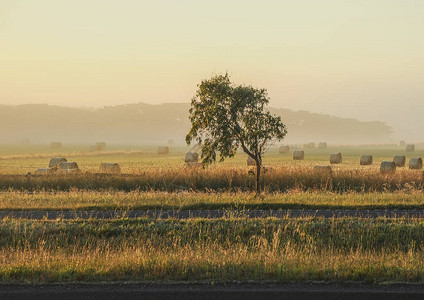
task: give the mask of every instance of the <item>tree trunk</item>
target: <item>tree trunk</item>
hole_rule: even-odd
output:
[[[256,174],[256,193],[258,196],[261,192],[260,179],[261,168],[261,165],[259,160],[256,160],[256,169],[257,167]]]

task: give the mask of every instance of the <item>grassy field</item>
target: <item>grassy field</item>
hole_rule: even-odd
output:
[[[279,282],[311,280],[344,282],[348,281],[377,283],[388,282],[407,282],[422,283],[424,279],[424,219],[306,218],[279,218],[255,219],[228,217],[221,219],[162,220],[158,219],[67,220],[41,221],[7,218],[0,221],[0,282],[138,281],[160,282],[177,281],[272,281]],[[405,154],[408,158],[424,155],[424,146],[419,144],[413,154],[393,146],[369,147],[332,147],[326,150],[305,149],[305,161],[293,161],[290,154],[280,154],[273,148],[265,157],[264,194],[256,198],[253,192],[254,178],[250,167],[245,166],[246,156],[241,154],[223,163],[218,163],[206,169],[185,167],[183,159],[186,147],[173,147],[169,155],[156,155],[155,146],[134,147],[126,146],[111,146],[104,152],[90,152],[78,145],[66,147],[59,154],[43,146],[34,146],[30,149],[0,147],[0,210],[42,210],[223,209],[233,210],[250,209],[424,209],[423,171],[400,168],[392,175],[380,175],[379,164],[382,160],[391,160],[394,154]],[[51,156],[64,156],[80,165],[81,174],[69,176],[41,176],[27,175],[40,167],[46,167]],[[343,152],[343,164],[333,166],[332,176],[312,172],[315,165],[328,165],[329,153]],[[117,162],[122,166],[123,175],[98,174],[100,162]],[[359,165],[360,154],[374,154],[374,165],[364,167]]]
[[[256,198],[254,193],[211,193],[189,192],[172,193],[164,192],[144,192],[134,191],[130,192],[114,191],[94,191],[74,190],[67,192],[60,191],[56,192],[38,191],[31,193],[13,190],[0,193],[0,210],[125,210],[182,210],[205,209],[245,210],[260,209],[372,209],[424,209],[424,199],[422,191],[400,191],[389,193],[337,193],[316,191],[312,192],[305,192],[293,191],[285,193],[267,194]]]
[[[38,221],[4,220],[0,227],[0,278],[1,282],[114,281],[120,280],[143,281],[220,281],[247,280],[284,282],[304,280],[380,282],[422,282],[424,275],[424,224],[422,220],[353,219],[349,218],[328,220],[312,218],[302,219],[235,219],[207,220],[159,220],[154,222],[150,219],[95,221]]]

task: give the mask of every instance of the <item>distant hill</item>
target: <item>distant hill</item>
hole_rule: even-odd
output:
[[[169,139],[182,143],[186,134],[190,127],[188,119],[188,112],[190,105],[186,103],[169,103],[158,105],[137,103],[125,105],[111,106],[97,109],[63,107],[43,104],[11,106],[0,105],[0,144],[13,143],[27,139],[34,143],[44,143],[52,141],[58,141],[70,143],[91,143],[97,141],[104,141],[114,143],[162,143]],[[281,116],[288,129],[287,142],[296,143],[326,141],[330,143],[375,143],[389,141],[393,130],[383,122],[361,122],[357,120],[336,117],[328,115],[310,113],[306,111],[298,111],[270,108],[271,112]]]

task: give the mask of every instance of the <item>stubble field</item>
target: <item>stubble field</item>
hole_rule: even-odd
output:
[[[291,218],[250,218],[234,215],[220,219],[190,218],[185,220],[136,218],[58,220],[29,220],[8,217],[0,221],[0,277],[2,282],[133,281],[274,281],[279,282],[313,280],[323,281],[394,282],[422,282],[424,249],[423,218],[317,218],[313,217]],[[265,194],[256,198],[254,194],[254,177],[243,155],[205,169],[185,167],[184,162],[185,147],[171,147],[169,155],[157,155],[155,146],[110,146],[103,152],[81,151],[85,147],[76,145],[63,148],[58,152],[42,146],[0,147],[0,210],[58,211],[69,210],[165,210],[218,209],[236,212],[240,210],[319,209],[407,209],[424,209],[422,170],[399,168],[394,175],[380,175],[379,170],[380,161],[391,160],[395,153],[417,158],[424,154],[424,146],[419,144],[413,154],[395,146],[332,147],[328,149],[305,149],[305,161],[293,161],[290,153],[280,155],[276,149],[271,149],[264,158],[265,168],[263,184]],[[38,176],[33,174],[37,168],[46,167],[51,156],[64,156],[70,161],[76,161],[81,169],[81,174]],[[320,174],[313,171],[314,165],[329,165],[329,153],[342,152],[343,164],[333,166],[333,174]],[[103,174],[99,172],[100,162],[118,162],[121,166],[123,174]],[[359,166],[360,154],[373,154],[375,163],[370,166]]]

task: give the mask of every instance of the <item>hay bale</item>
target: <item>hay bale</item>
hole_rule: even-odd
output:
[[[396,166],[395,162],[391,161],[383,161],[380,166],[380,172],[383,174],[394,173],[396,170]]]
[[[193,162],[198,162],[199,155],[195,152],[187,152],[185,156],[185,161],[186,163]]]
[[[285,145],[281,146],[279,148],[279,153],[285,153],[289,152],[290,148],[289,146]]]
[[[405,167],[406,161],[406,160],[405,156],[401,155],[395,155],[393,159],[394,164],[395,162],[396,167]]]
[[[309,143],[303,144],[304,149],[305,148],[310,148],[308,149],[315,148],[315,143],[311,142]]]
[[[256,166],[256,162],[252,157],[248,156],[247,159],[247,165],[250,166]]]
[[[330,155],[330,163],[333,164],[338,164],[342,163],[342,155],[339,151],[339,153],[334,153]]]
[[[318,148],[321,149],[327,149],[327,143],[325,142],[320,142]]]
[[[332,174],[332,170],[331,166],[322,166],[316,165],[318,166],[314,166],[313,171],[321,175],[327,175],[331,176]]]
[[[54,168],[38,168],[34,173],[34,175],[47,175],[52,174],[57,170]]]
[[[159,146],[157,150],[157,153],[161,155],[166,154],[170,153],[169,152],[169,147],[167,146]]]
[[[53,149],[57,149],[62,148],[62,143],[60,142],[51,142],[50,144],[50,148]]]
[[[100,151],[104,150],[106,147],[106,143],[104,142],[96,142],[95,146],[96,144],[96,146],[99,150]]]
[[[119,164],[117,163],[101,163],[100,167],[100,171],[104,173],[121,173],[121,169]]]
[[[360,158],[360,165],[372,165],[373,161],[373,156],[371,155],[362,155]]]
[[[303,160],[304,158],[304,151],[302,150],[295,150],[293,153],[293,160]]]
[[[61,162],[59,165],[59,169],[62,170],[67,170],[78,169],[78,166],[76,162]]]
[[[76,162],[61,162],[59,166],[59,171],[60,173],[69,174],[75,174],[79,173],[79,169],[78,166]]]
[[[417,157],[419,158],[411,158],[409,161],[409,168],[412,169],[422,169],[423,167],[423,162],[421,157]]]
[[[398,147],[405,147],[406,146],[406,142],[402,140],[397,143]]]
[[[51,159],[49,163],[49,168],[56,168],[63,162],[67,162],[67,159],[62,157],[55,157],[51,158]]]
[[[413,144],[409,144],[407,145],[406,146],[406,152],[414,152],[415,150],[415,145]]]
[[[174,140],[170,139],[167,141],[168,146],[169,145],[174,145],[175,144]]]
[[[90,151],[95,152],[99,152],[105,150],[106,147],[106,143],[104,142],[96,142],[95,145],[90,146]]]

